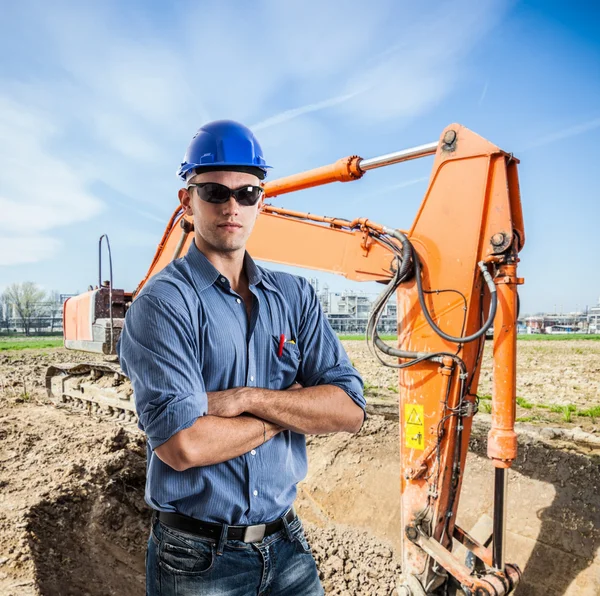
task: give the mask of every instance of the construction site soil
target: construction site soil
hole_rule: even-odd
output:
[[[145,476],[145,439],[138,429],[48,404],[45,396],[44,375],[49,363],[90,361],[89,355],[54,349],[0,352],[0,594],[8,596],[33,594],[78,596],[137,595],[144,594],[144,555],[149,526],[149,511],[143,500]],[[600,586],[600,429],[592,413],[600,392],[600,342],[535,342],[519,342],[518,395],[522,398],[518,416],[529,421],[518,424],[520,455],[511,471],[509,483],[507,557],[525,570],[517,595],[598,595]],[[347,341],[344,346],[364,378],[372,413],[359,435],[342,434],[309,437],[309,475],[299,488],[298,504],[327,595],[393,595],[400,568],[399,466],[396,373],[373,364],[364,343]],[[493,469],[485,454],[490,415],[481,413],[476,416],[457,520],[467,530],[492,510]],[[479,392],[482,396],[491,393],[491,357],[486,346]]]

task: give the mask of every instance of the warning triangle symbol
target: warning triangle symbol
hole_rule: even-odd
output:
[[[406,423],[408,424],[419,425],[423,425],[423,421],[419,415],[419,414],[416,408],[412,408]]]

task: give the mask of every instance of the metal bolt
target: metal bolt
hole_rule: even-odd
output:
[[[413,526],[407,526],[405,531],[406,535],[409,540],[415,542],[418,536],[418,534],[417,529]]]
[[[454,143],[456,139],[457,133],[453,130],[448,130],[445,134],[443,139],[445,144],[450,145]]]
[[[504,233],[500,232],[501,233],[497,233],[492,236],[491,241],[492,245],[497,247],[503,245],[505,241],[505,237]]]

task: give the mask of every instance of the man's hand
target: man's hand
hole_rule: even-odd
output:
[[[208,414],[221,417],[229,418],[238,416],[249,411],[252,400],[261,389],[252,387],[239,387],[236,388],[207,393],[208,401]],[[304,388],[299,383],[295,383],[286,390],[290,391],[296,390]]]
[[[207,393],[208,401],[208,414],[210,415],[228,418],[237,417],[246,411],[248,402],[249,392],[255,389],[244,387],[239,387],[222,391],[210,392]]]

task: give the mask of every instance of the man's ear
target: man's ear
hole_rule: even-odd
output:
[[[191,216],[193,215],[193,211],[191,207],[191,196],[189,190],[182,187],[178,192],[178,197],[182,206],[184,209],[184,214]]]

